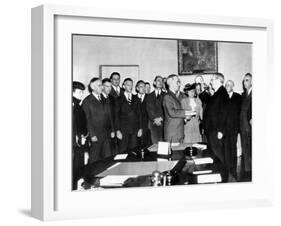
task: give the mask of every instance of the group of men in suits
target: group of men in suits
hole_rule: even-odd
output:
[[[81,105],[74,104],[84,115],[72,114],[76,121],[85,121],[84,125],[87,137],[87,142],[84,144],[89,146],[89,158],[88,163],[92,163],[119,153],[133,152],[137,154],[137,150],[146,148],[152,144],[163,140],[163,123],[164,119],[162,107],[162,102],[164,94],[162,89],[163,85],[163,80],[161,76],[156,77],[154,83],[155,91],[150,94],[150,84],[142,80],[138,81],[135,87],[132,78],[127,78],[123,81],[122,88],[120,85],[120,74],[117,72],[113,72],[110,77],[102,80],[96,77],[92,78],[88,86],[89,94],[83,101]],[[83,84],[79,82],[75,82],[72,84],[80,84],[80,88],[73,85],[73,93],[74,95],[79,89],[81,93],[85,88]],[[83,136],[74,129],[73,133],[79,140]],[[81,98],[73,98],[73,102],[77,103],[81,102]],[[137,94],[133,94],[133,87]],[[76,145],[76,140],[73,141]]]
[[[240,134],[243,157],[245,177],[251,178],[251,164],[252,160],[251,141],[252,113],[251,107],[252,105],[252,75],[248,72],[243,79],[243,87],[244,91],[241,95],[233,91],[234,81],[228,80],[224,87],[224,76],[220,73],[216,73],[211,80],[211,87],[213,90],[213,94],[208,98],[204,112],[203,119],[203,124],[209,147],[231,172],[235,175],[236,170],[237,148],[237,142],[238,134]]]
[[[171,142],[182,142],[184,137],[184,121],[190,119],[190,111],[181,107],[181,100],[186,96],[180,91],[181,83],[179,76],[173,74],[164,79],[160,76],[156,76],[153,83],[154,90],[150,93],[150,85],[144,81],[138,81],[135,86],[131,78],[126,78],[120,87],[120,76],[119,72],[113,72],[110,77],[102,80],[96,77],[91,79],[88,88],[90,93],[83,101],[81,107],[79,103],[82,98],[81,93],[86,87],[80,82],[73,82],[73,144],[78,147],[89,146],[89,158],[88,163],[92,163],[119,153],[137,153],[139,149],[144,149],[163,140]],[[238,93],[233,92],[234,83],[228,80],[224,88],[224,76],[218,72],[212,77],[210,86],[211,92],[204,89],[197,93],[203,104],[204,114],[203,112],[202,130],[207,138],[209,148],[232,170],[236,152],[237,135],[240,133],[246,171],[251,171],[251,80],[251,74],[245,74],[243,81],[245,91],[241,97]],[[81,162],[81,154],[78,158],[74,153],[74,161]],[[203,81],[199,82],[195,83],[202,86]],[[133,94],[134,87],[137,94]]]

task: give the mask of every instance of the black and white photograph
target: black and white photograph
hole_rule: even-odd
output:
[[[86,34],[72,34],[72,190],[95,190],[111,188],[146,187],[205,184],[218,183],[252,182],[252,43],[193,40],[185,40],[133,37],[106,36]]]

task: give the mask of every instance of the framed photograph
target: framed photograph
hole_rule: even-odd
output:
[[[126,77],[131,77],[134,81],[138,81],[139,79],[139,65],[100,65],[100,76],[102,79],[110,77],[110,75],[114,72],[118,72]]]
[[[93,9],[67,6],[44,5],[32,9],[32,198],[32,216],[42,220],[50,220],[185,211],[199,209],[251,207],[271,205],[273,200],[273,185],[272,180],[274,148],[270,142],[266,124],[274,120],[266,114],[272,103],[262,92],[268,81],[272,82],[273,42],[273,24],[271,20],[245,18],[186,15],[182,14],[137,12]]]
[[[218,72],[217,69],[217,42],[213,41],[190,40],[178,40],[178,51],[179,63],[178,61],[179,69],[179,74],[184,75],[196,73],[214,73]]]

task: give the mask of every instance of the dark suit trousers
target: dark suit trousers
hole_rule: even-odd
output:
[[[237,139],[238,133],[233,131],[226,131],[224,135],[225,137],[223,141],[224,152],[225,160],[225,165],[226,167],[232,174],[235,173],[236,169],[236,165],[235,165],[237,157]]]
[[[123,131],[121,131],[122,135],[122,140],[119,140],[118,148],[118,152],[121,153],[128,153],[134,151],[136,151],[137,147],[137,133],[127,133]]]
[[[216,155],[223,164],[225,164],[224,160],[223,147],[223,137],[220,141],[217,137],[217,131],[212,131],[207,134],[208,146],[208,148]]]
[[[252,169],[252,153],[251,134],[251,130],[245,130],[241,129],[241,133],[240,131],[241,137],[242,155],[243,156],[244,166],[245,171],[250,172]]]
[[[158,144],[159,141],[163,141],[163,125],[159,126],[157,126],[150,121],[149,122],[149,126],[151,134],[151,139],[153,144]]]
[[[78,180],[82,177],[82,170],[84,166],[84,151],[85,151],[83,147],[81,147],[75,146],[77,147],[73,147],[73,153],[72,160],[73,158],[72,167],[72,189],[75,190],[77,189],[77,184]]]
[[[91,145],[89,155],[89,159],[88,163],[90,164],[94,162],[98,161],[111,156],[112,154],[111,148],[111,144],[110,139],[106,139],[104,140],[95,142],[91,142]]]
[[[145,149],[152,145],[151,136],[150,130],[148,129],[143,129],[143,133],[141,137],[137,138],[138,142],[138,148],[143,149]]]

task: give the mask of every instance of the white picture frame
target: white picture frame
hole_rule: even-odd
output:
[[[183,211],[198,209],[248,207],[271,205],[273,201],[273,178],[267,175],[273,172],[273,148],[268,139],[266,123],[273,119],[266,114],[272,103],[258,92],[269,82],[273,82],[273,24],[272,20],[248,18],[175,14],[167,12],[162,13],[110,10],[103,10],[95,8],[90,8],[50,5],[44,5],[32,9],[32,187],[31,213],[33,217],[43,220],[51,220],[137,214]],[[121,23],[125,21],[127,25],[156,26],[164,26],[175,27],[179,36],[181,31],[175,26],[193,26],[195,30],[198,29],[198,36],[204,37],[204,33],[200,32],[203,28],[218,29],[222,32],[211,32],[208,38],[220,40],[237,41],[251,41],[255,44],[253,54],[254,93],[253,98],[253,153],[253,182],[249,183],[223,184],[219,185],[177,186],[161,188],[136,188],[86,192],[72,192],[60,177],[70,168],[60,162],[65,155],[66,162],[71,159],[64,154],[71,151],[62,145],[68,143],[67,139],[55,139],[61,132],[61,109],[59,104],[64,96],[71,98],[70,85],[71,74],[63,76],[55,76],[61,73],[56,64],[60,57],[61,50],[55,41],[56,34],[67,22],[55,26],[55,20],[59,17],[65,17],[80,20],[79,23],[86,23],[87,19],[103,27],[104,20],[114,23]],[[242,35],[224,32],[232,29],[237,29]],[[120,33],[132,32],[132,36],[137,35],[137,31],[124,31],[120,28]],[[256,104],[258,100],[266,104],[262,108]],[[68,27],[62,32],[71,32]],[[149,28],[143,36],[149,35]],[[68,115],[70,111],[65,110],[64,115]],[[73,23],[73,29],[78,25]],[[71,125],[65,125],[69,130]],[[138,31],[140,36],[143,31]],[[266,155],[261,152],[266,151]],[[68,51],[62,53],[68,54]]]

